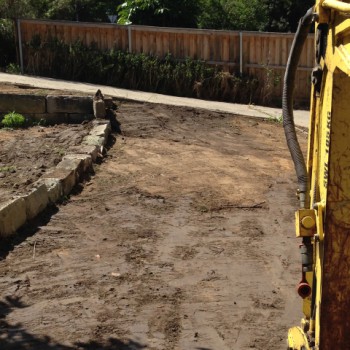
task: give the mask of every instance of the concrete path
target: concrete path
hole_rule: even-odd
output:
[[[24,84],[35,87],[44,88],[77,91],[94,94],[99,88],[106,95],[129,100],[178,106],[185,106],[235,114],[239,115],[262,118],[280,118],[283,110],[274,108],[252,105],[246,105],[202,100],[198,99],[178,97],[139,91],[128,90],[106,86],[60,80],[48,78],[44,78],[29,76],[0,73],[0,83],[17,83]],[[295,124],[302,127],[308,127],[309,111],[299,110],[294,111]]]

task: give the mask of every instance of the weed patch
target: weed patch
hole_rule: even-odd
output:
[[[5,115],[2,121],[1,122],[4,127],[9,128],[20,128],[25,126],[26,120],[24,116],[20,114],[13,111]]]
[[[54,37],[44,41],[39,35],[35,35],[25,46],[28,53],[25,71],[30,74],[70,80],[109,85],[122,88],[153,92],[184,97],[195,97],[214,100],[243,103],[257,103],[259,83],[256,78],[248,76],[240,76],[223,71],[220,67],[209,65],[205,62],[200,60],[186,59],[181,61],[175,60],[170,53],[162,58],[142,53],[138,54],[130,53],[118,50],[107,50],[101,51],[95,42],[86,47],[80,40],[70,44],[66,44]]]

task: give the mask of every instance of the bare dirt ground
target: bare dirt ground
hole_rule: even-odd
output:
[[[66,204],[49,210],[40,218],[23,229],[15,239],[1,244],[0,279],[0,349],[63,349],[91,349],[208,350],[285,349],[288,326],[299,324],[301,304],[294,290],[300,276],[298,243],[294,236],[294,211],[297,206],[295,178],[281,125],[274,123],[193,109],[123,102],[117,111],[122,133],[113,135],[107,156],[90,181],[82,184],[80,193],[71,196]],[[306,135],[300,134],[302,146],[306,145]]]
[[[29,190],[33,183],[37,180],[50,168],[55,166],[61,161],[63,156],[69,152],[74,152],[80,144],[82,140],[89,132],[92,126],[90,122],[79,125],[75,124],[63,125],[65,124],[44,127],[39,125],[24,129],[8,129],[4,128],[0,129],[0,204],[17,195]],[[66,91],[33,88],[27,85],[4,84],[0,84],[0,93],[9,93],[41,95],[53,94],[58,95],[65,94],[66,96],[74,93]],[[87,95],[83,93],[78,95]]]
[[[0,204],[14,196],[19,195],[30,188],[49,168],[56,166],[67,152],[72,151],[80,144],[84,136],[86,136],[91,128],[91,123],[87,123],[83,125],[57,125],[49,127],[36,126],[25,129],[0,129]]]
[[[55,95],[77,95],[77,92],[73,92],[68,90],[61,90],[49,88],[45,89],[46,88],[36,88],[32,86],[25,84],[17,84],[5,83],[1,83],[0,86],[0,93],[12,93],[23,94],[44,95],[48,95],[46,94]],[[91,96],[91,94],[88,94],[83,92],[79,92],[79,96]]]

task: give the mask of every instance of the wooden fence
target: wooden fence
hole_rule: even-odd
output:
[[[143,53],[163,57],[169,53],[176,59],[183,59],[190,58],[203,60],[211,64],[221,65],[226,70],[232,72],[238,72],[255,76],[265,85],[272,85],[271,90],[276,97],[281,96],[283,75],[294,34],[286,33],[248,32],[154,27],[132,25],[124,26],[111,24],[56,21],[24,20],[18,20],[18,35],[21,43],[29,42],[34,35],[40,35],[42,39],[54,36],[68,44],[78,40],[89,46],[93,42],[101,49],[109,49],[113,48],[136,53]],[[313,35],[309,35],[302,54],[296,78],[295,99],[301,101],[309,100],[310,82],[310,73],[314,64],[314,43]],[[23,49],[21,62],[26,61],[26,53]],[[20,52],[24,46],[20,44]]]

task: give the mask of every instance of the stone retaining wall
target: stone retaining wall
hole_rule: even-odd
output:
[[[91,171],[98,156],[102,156],[111,128],[110,122],[104,119],[106,112],[106,107],[111,108],[113,104],[112,98],[104,98],[99,90],[99,97],[76,96],[70,95],[38,95],[11,93],[0,94],[0,121],[6,113],[14,111],[23,115],[33,121],[39,121],[44,120],[45,124],[54,124],[71,122],[75,123],[96,117],[101,118],[93,121],[93,127],[74,153],[66,154],[56,167],[49,169],[43,177],[36,182],[30,192],[18,197],[14,197],[6,203],[0,205],[0,239],[13,234],[29,220],[33,219],[46,208],[49,203],[56,203],[63,197],[68,195],[76,184],[81,180],[84,174]]]
[[[87,120],[93,119],[93,98],[88,96],[54,95],[50,95],[44,96],[28,94],[8,93],[0,94],[0,120],[2,120],[3,116],[8,113],[14,111],[23,115],[31,121],[34,122],[39,122],[43,121],[46,124],[71,123],[78,123]]]
[[[111,131],[111,126],[109,121],[103,120],[93,120],[93,127],[90,132],[83,140],[82,144],[78,146],[76,152],[67,154],[57,166],[49,169],[45,175],[34,184],[34,188],[30,192],[14,198],[5,203],[0,205],[0,239],[13,234],[29,220],[33,219],[46,208],[49,203],[56,203],[63,197],[68,195],[76,184],[81,180],[85,173],[90,172],[93,168],[93,163],[96,162],[97,157],[103,153],[103,149],[107,142],[108,136]]]

